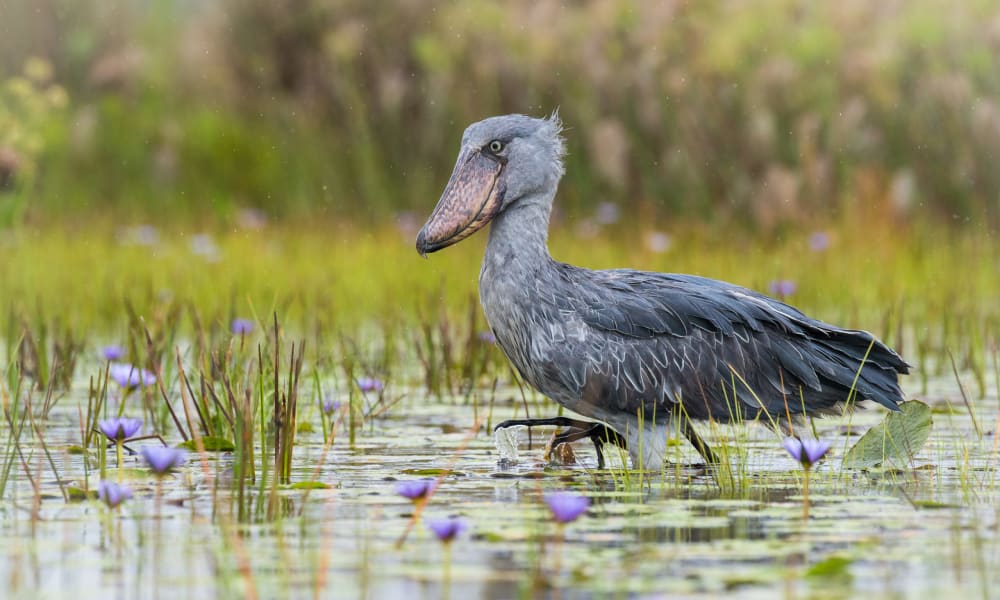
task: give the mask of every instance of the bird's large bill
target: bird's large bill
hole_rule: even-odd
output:
[[[461,241],[483,227],[498,213],[503,201],[504,192],[500,183],[500,175],[504,167],[504,161],[498,157],[487,154],[480,150],[466,150],[460,154],[458,161],[443,194],[434,210],[418,235],[416,246],[421,255],[436,251]]]

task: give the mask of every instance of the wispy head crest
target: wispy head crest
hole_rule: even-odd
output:
[[[563,160],[566,153],[565,140],[562,134],[564,127],[561,119],[559,115],[559,107],[556,107],[548,117],[542,120],[545,122],[544,129],[545,133],[551,140],[554,145],[555,157],[559,165],[559,170],[560,176],[564,173]]]

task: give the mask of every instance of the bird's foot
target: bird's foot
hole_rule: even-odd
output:
[[[559,417],[543,419],[507,420],[497,425],[493,430],[516,426],[546,426],[569,427],[568,431],[557,433],[546,446],[545,459],[549,458],[552,451],[562,445],[586,438],[591,440],[595,447],[598,463],[598,468],[604,469],[603,444],[612,444],[627,450],[627,444],[623,437],[604,423]]]
[[[554,434],[546,445],[545,451],[542,457],[548,462],[554,462],[564,465],[576,464],[576,457],[571,445],[566,443],[558,442],[559,434]]]

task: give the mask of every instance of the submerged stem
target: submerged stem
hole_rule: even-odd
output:
[[[441,597],[446,600],[450,598],[451,578],[451,573],[452,551],[450,542],[446,542],[444,545],[442,590]]]
[[[118,438],[120,439],[116,439],[116,453],[117,459],[118,481],[119,485],[123,483],[123,441],[125,440]]]
[[[808,522],[809,516],[809,493],[810,469],[807,465],[804,469],[803,500],[803,520]]]
[[[561,522],[557,522],[557,534],[554,542],[553,559],[553,571],[552,576],[554,582],[558,580],[561,570],[561,556],[562,548],[565,538],[565,524]]]

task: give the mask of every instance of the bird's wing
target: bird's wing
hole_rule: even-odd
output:
[[[894,410],[901,397],[896,375],[908,368],[898,356],[866,332],[844,330],[810,318],[790,306],[750,290],[723,282],[694,276],[625,270],[591,271],[563,264],[559,270],[567,291],[554,299],[564,319],[579,318],[589,329],[589,334],[568,342],[556,352],[567,354],[563,363],[578,365],[557,375],[587,393],[614,397],[621,410],[662,410],[681,403],[692,417],[728,421],[765,412],[774,417],[790,414],[834,412],[855,387],[858,399],[872,399]]]

